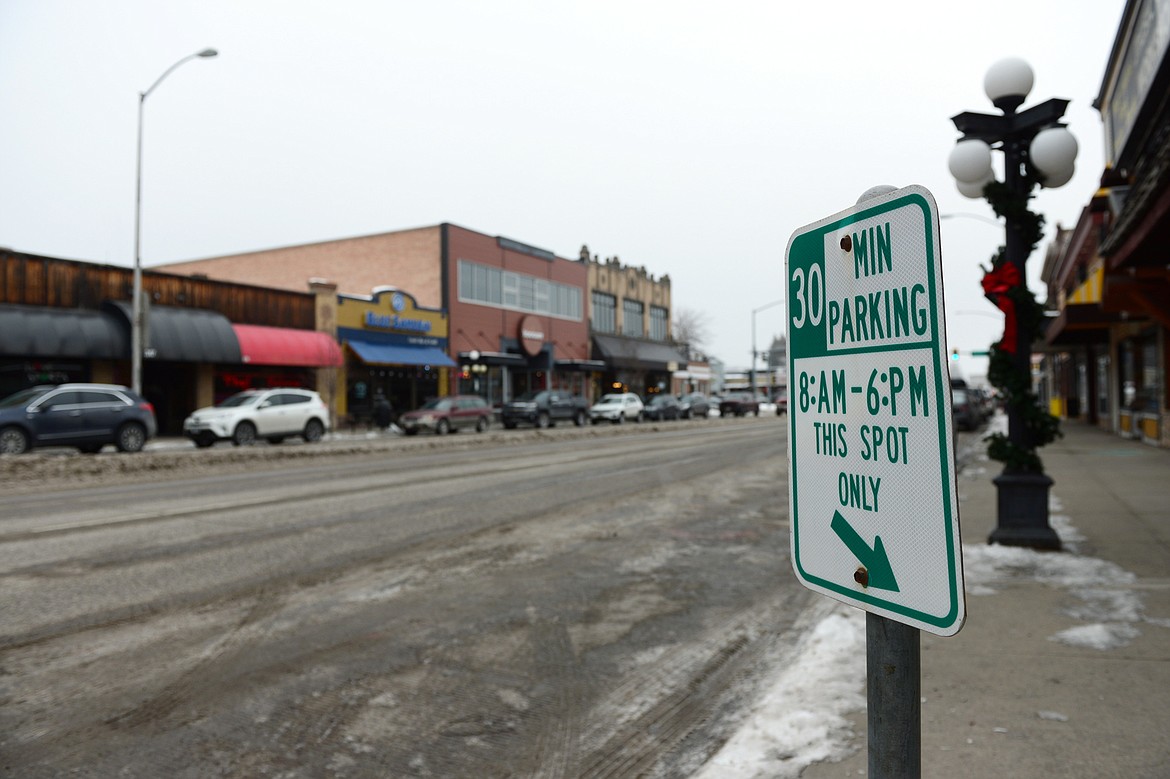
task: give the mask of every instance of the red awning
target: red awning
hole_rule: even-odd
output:
[[[242,360],[245,364],[311,367],[334,367],[343,365],[342,352],[337,342],[326,333],[302,330],[252,325],[232,324],[239,343]]]

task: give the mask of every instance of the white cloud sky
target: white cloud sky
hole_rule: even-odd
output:
[[[1054,223],[1073,224],[1096,187],[1103,164],[1101,122],[1093,108],[1124,2],[1120,0],[989,0],[976,6],[915,0],[892,3],[649,2],[309,2],[294,0],[0,0],[0,247],[125,266],[133,263],[137,95],[180,58],[211,45],[221,56],[184,64],[147,99],[145,110],[142,251],[144,265],[449,222],[523,241],[575,259],[581,246],[672,278],[674,307],[707,312],[711,327],[708,350],[733,367],[746,367],[751,346],[751,310],[783,297],[783,251],[793,230],[848,207],[872,184],[922,184],[934,192],[941,212],[991,215],[987,204],[958,195],[945,163],[957,135],[948,117],[965,110],[993,112],[981,88],[986,67],[1003,56],[1025,57],[1037,75],[1030,104],[1052,97],[1070,98],[1068,120],[1080,143],[1077,174],[1068,186],[1039,194],[1034,205]],[[1002,239],[994,226],[959,217],[942,222],[950,344],[963,350],[984,349],[1003,332],[999,315],[980,295],[980,270]],[[784,327],[784,308],[757,314],[758,348]],[[986,361],[964,359],[964,371],[982,374]],[[1042,246],[1029,263],[1033,281],[1042,265]]]

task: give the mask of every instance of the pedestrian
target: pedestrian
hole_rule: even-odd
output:
[[[389,400],[386,398],[381,389],[378,389],[375,395],[373,409],[373,416],[376,426],[383,431],[387,430],[391,425],[393,410]]]

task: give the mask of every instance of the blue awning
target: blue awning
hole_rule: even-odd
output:
[[[438,348],[387,344],[350,338],[346,340],[347,345],[355,352],[362,361],[368,364],[389,365],[413,365],[456,368],[457,364]]]

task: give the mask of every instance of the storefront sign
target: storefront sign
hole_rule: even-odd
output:
[[[423,333],[429,333],[432,328],[432,322],[420,319],[411,319],[395,314],[390,315],[380,314],[374,311],[366,311],[365,326],[373,328],[396,330],[402,330]]]
[[[528,315],[521,320],[519,328],[519,341],[524,352],[530,356],[535,356],[541,352],[546,338],[542,322],[537,317]]]

